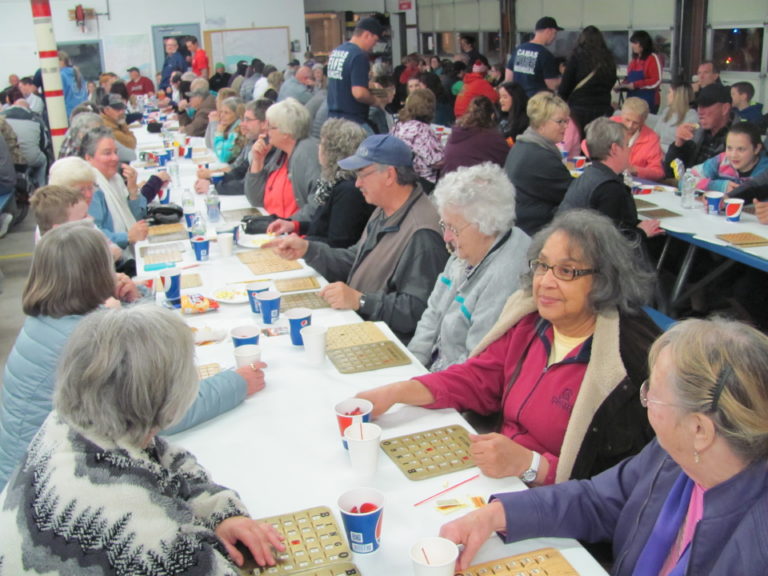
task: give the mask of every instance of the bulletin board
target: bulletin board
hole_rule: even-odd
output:
[[[229,72],[234,70],[238,61],[245,60],[249,62],[254,58],[259,58],[266,64],[271,64],[280,70],[284,70],[290,59],[289,27],[250,28],[219,30],[204,30],[204,44],[212,67],[215,62],[224,62]]]
[[[138,67],[143,75],[152,78],[151,68],[152,58],[150,37],[145,34],[132,35],[108,36],[103,38],[105,70],[114,73],[119,77],[123,78],[127,77],[127,68],[132,67]]]

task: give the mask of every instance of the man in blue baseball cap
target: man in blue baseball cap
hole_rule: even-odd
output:
[[[412,151],[403,141],[389,134],[370,136],[362,142],[354,155],[339,161],[341,169],[357,172],[356,184],[368,203],[377,207],[371,216],[364,232],[357,244],[349,248],[333,248],[321,242],[311,241],[292,235],[265,245],[284,258],[291,259],[305,258],[306,263],[325,276],[330,282],[320,293],[333,309],[355,309],[365,320],[383,320],[407,344],[421,316],[438,275],[443,269],[448,256],[442,237],[438,214],[430,199],[422,190],[412,164]]]

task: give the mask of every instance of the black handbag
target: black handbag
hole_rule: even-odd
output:
[[[261,234],[266,233],[268,226],[278,218],[274,215],[261,216],[251,215],[247,215],[242,218],[241,229],[247,234]]]
[[[179,222],[183,217],[183,210],[181,206],[174,204],[150,205],[147,210],[147,217],[146,219],[149,225],[171,224]]]

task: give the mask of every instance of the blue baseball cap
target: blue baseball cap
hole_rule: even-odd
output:
[[[395,166],[412,166],[412,153],[407,144],[398,138],[389,134],[381,134],[367,137],[358,147],[354,155],[343,159],[338,162],[339,166],[345,170],[356,171],[373,164],[379,164]]]

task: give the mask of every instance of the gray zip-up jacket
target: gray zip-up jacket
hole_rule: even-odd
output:
[[[483,260],[469,271],[465,262],[453,254],[437,280],[428,302],[428,306],[417,326],[415,334],[408,347],[421,363],[434,372],[465,361],[470,353],[496,322],[509,296],[519,289],[520,278],[527,270],[527,253],[531,238],[519,228],[514,228],[499,237]]]

